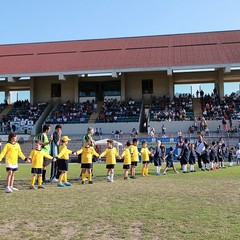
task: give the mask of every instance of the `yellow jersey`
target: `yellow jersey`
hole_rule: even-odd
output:
[[[33,159],[32,160],[32,168],[43,168],[43,161],[44,157],[45,157],[52,160],[54,158],[48,154],[45,150],[41,149],[42,150],[33,149],[30,153],[29,158]]]
[[[69,154],[72,154],[73,152],[73,151],[68,149],[66,145],[62,145],[59,147],[59,151],[58,158],[60,159],[69,160]]]
[[[121,156],[125,159],[124,160],[123,164],[126,165],[130,165],[131,163],[131,156],[130,149],[129,148],[125,148],[125,149],[122,154]]]
[[[93,147],[89,146],[90,147],[82,147],[79,151],[75,152],[78,154],[82,153],[81,162],[81,163],[86,164],[92,163],[92,157],[93,155],[97,157],[99,157],[99,154],[95,151]]]
[[[120,156],[119,155],[119,154],[116,148],[114,147],[112,148],[106,148],[105,151],[100,154],[100,157],[102,157],[106,155],[106,164],[116,164],[116,157]]]
[[[23,160],[25,160],[26,157],[25,156],[22,152],[19,144],[18,143],[14,143],[8,142],[4,145],[2,152],[0,154],[0,160],[1,162],[3,158],[5,155],[5,161],[6,167],[17,167],[18,165],[18,157],[19,157]]]
[[[149,161],[149,156],[151,153],[147,147],[143,147],[141,150],[142,157],[142,161]]]
[[[133,145],[132,145],[130,150],[131,154],[131,161],[134,162],[138,162],[139,160],[139,154],[137,146]]]

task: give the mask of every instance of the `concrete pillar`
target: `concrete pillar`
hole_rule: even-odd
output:
[[[168,79],[169,87],[168,92],[171,99],[173,98],[174,92],[174,84],[173,75],[168,75]]]
[[[218,71],[217,78],[217,82],[215,84],[216,88],[217,86],[218,93],[220,98],[224,97],[224,69],[219,69]]]
[[[77,75],[75,76],[74,77],[74,81],[73,79],[74,83],[74,100],[75,102],[79,102],[79,90],[78,79],[78,75]]]
[[[125,100],[126,96],[125,97],[126,93],[125,86],[126,77],[125,73],[121,73],[121,100]]]
[[[32,76],[30,79],[30,104],[33,105],[34,105],[34,98],[35,94],[34,81]]]

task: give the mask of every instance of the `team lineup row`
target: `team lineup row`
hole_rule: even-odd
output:
[[[46,179],[46,169],[52,159],[52,166],[55,166],[54,173],[58,183],[58,187],[72,186],[67,180],[69,154],[77,155],[81,154],[81,174],[82,184],[84,184],[86,179],[86,173],[89,185],[93,183],[92,178],[92,160],[94,155],[100,159],[106,155],[107,181],[114,182],[114,167],[116,163],[116,158],[123,159],[124,179],[128,179],[130,169],[130,178],[135,179],[136,177],[135,171],[140,155],[142,158],[142,176],[148,176],[148,166],[151,158],[153,160],[157,175],[161,175],[161,170],[162,162],[166,162],[166,166],[162,174],[166,175],[167,170],[170,166],[177,173],[179,173],[174,166],[173,161],[174,155],[180,160],[182,172],[188,174],[187,165],[190,164],[190,172],[195,172],[194,166],[197,160],[199,168],[203,171],[211,169],[211,171],[220,167],[224,168],[224,158],[226,151],[224,143],[217,143],[213,142],[211,147],[204,141],[202,136],[199,136],[196,143],[189,143],[187,139],[180,138],[176,146],[178,150],[178,155],[174,153],[174,148],[171,146],[167,155],[165,149],[160,140],[156,141],[156,146],[151,152],[147,146],[147,141],[143,141],[141,151],[138,151],[138,139],[134,138],[132,142],[127,141],[126,146],[121,156],[113,145],[114,140],[108,139],[106,148],[101,154],[97,153],[93,147],[95,143],[92,137],[94,130],[93,128],[88,128],[88,132],[83,139],[83,147],[77,151],[73,151],[67,148],[68,143],[71,139],[67,136],[61,136],[61,125],[57,125],[53,134],[48,141],[47,133],[51,130],[49,125],[44,125],[43,131],[35,142],[35,147],[27,158],[22,152],[20,146],[17,142],[17,137],[15,133],[9,133],[8,141],[4,146],[0,156],[0,161],[5,157],[6,170],[8,172],[5,192],[10,193],[18,189],[13,186],[15,173],[18,169],[18,156],[27,162],[32,162],[32,167],[31,171],[32,175],[30,189],[36,189],[35,182],[37,177],[38,188],[45,188],[42,184]],[[232,147],[228,152],[228,161],[232,163],[234,155],[240,158],[240,151],[235,153]],[[52,146],[51,155],[50,154],[50,145]]]

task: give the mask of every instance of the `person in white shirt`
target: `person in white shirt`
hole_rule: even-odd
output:
[[[204,141],[203,140],[203,136],[201,135],[199,135],[198,139],[195,145],[196,149],[196,151],[198,159],[198,166],[203,172],[204,170],[202,164],[202,155],[205,149],[206,142]]]

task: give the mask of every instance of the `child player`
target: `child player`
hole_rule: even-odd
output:
[[[46,188],[42,185],[42,175],[43,163],[44,157],[51,160],[56,161],[56,159],[51,156],[45,151],[42,148],[42,143],[39,139],[35,141],[35,149],[34,149],[30,152],[29,159],[33,160],[32,161],[32,165],[31,174],[32,172],[31,184],[30,189],[36,190],[37,189],[34,185],[36,180],[36,176],[37,174],[38,185],[38,189],[42,189]]]
[[[71,139],[67,136],[63,136],[61,140],[62,140],[62,144],[59,148],[58,161],[57,160],[58,168],[58,169],[60,173],[58,184],[57,186],[60,187],[71,186],[71,183],[68,182],[67,179],[68,166],[69,154],[74,154],[74,152],[73,151],[68,149],[67,147],[68,143]],[[64,181],[64,183],[61,182]]]
[[[197,154],[195,148],[195,144],[193,143],[189,143],[190,152],[189,153],[189,160],[190,168],[190,172],[196,172],[195,168],[194,170],[194,165],[196,162],[197,158]]]
[[[142,167],[142,176],[148,176],[148,169],[149,161],[149,157],[151,154],[151,153],[147,147],[147,141],[142,141],[142,147],[141,151],[142,159],[143,166]]]
[[[173,158],[174,156],[178,157],[175,153],[174,155],[174,150],[176,150],[172,147],[171,146],[169,150],[171,151],[165,156],[164,160],[166,160],[166,166],[164,170],[163,175],[166,175],[166,172],[169,167],[173,167],[171,168],[175,171],[174,172],[178,174],[179,173],[174,166],[173,162]]]
[[[8,141],[4,146],[2,151],[0,155],[0,161],[2,160],[5,155],[6,172],[7,171],[8,173],[6,183],[6,187],[5,192],[7,193],[11,193],[18,190],[17,188],[13,187],[14,179],[14,175],[18,170],[18,157],[19,157],[26,162],[26,161],[29,162],[29,159],[26,158],[22,152],[20,146],[17,142],[17,137],[16,133],[10,133],[8,137]]]
[[[116,164],[116,157],[120,158],[119,157],[119,154],[116,148],[114,147],[113,146],[113,140],[109,139],[107,141],[107,147],[104,152],[101,153],[99,157],[100,158],[106,155],[106,161],[107,177],[107,181],[109,182],[113,182],[114,174],[114,168]]]
[[[138,160],[139,162],[139,157],[140,153],[138,151],[138,146],[139,142],[137,138],[133,138],[133,143],[130,150],[131,154],[131,174],[130,178],[135,179],[136,179],[135,171],[137,166]]]
[[[82,175],[82,184],[85,184],[86,174],[87,171],[88,173],[88,182],[89,184],[93,184],[92,179],[92,159],[93,155],[97,157],[99,157],[99,155],[94,149],[91,145],[92,145],[91,139],[90,138],[86,138],[85,143],[84,141],[84,146],[79,150],[74,154],[76,154],[78,155],[82,153],[81,161]]]
[[[131,147],[131,143],[128,141],[127,140],[126,147],[123,152],[121,156],[123,158],[124,158],[123,166],[124,172],[124,180],[128,180],[128,170],[130,169],[131,161],[131,153],[130,151]]]

